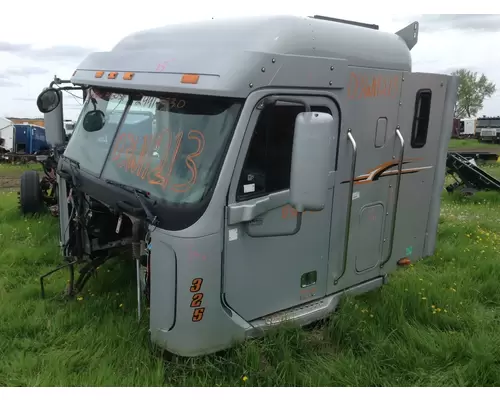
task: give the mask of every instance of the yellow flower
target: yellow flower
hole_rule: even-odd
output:
[[[430,306],[434,309],[437,307],[434,305]]]
[[[242,378],[242,381],[245,382],[249,379],[248,378],[245,374]]]
[[[83,299],[83,297],[78,297],[77,299],[78,301],[82,301]]]
[[[122,308],[123,306],[123,304],[120,304],[119,307]]]

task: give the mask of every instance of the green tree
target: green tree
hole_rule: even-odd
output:
[[[494,83],[488,80],[488,79],[483,73],[478,78],[478,73],[465,69],[459,69],[452,73],[459,78],[459,83],[457,101],[455,109],[455,118],[461,118],[475,116],[483,107],[484,99],[490,98],[496,92],[496,87]]]

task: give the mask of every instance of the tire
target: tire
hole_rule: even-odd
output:
[[[31,214],[40,213],[44,208],[42,193],[40,183],[39,176],[36,171],[26,171],[21,175],[20,182],[19,204],[22,214]]]
[[[461,192],[462,195],[468,197],[473,196],[476,192],[477,194],[477,190],[473,188],[469,188],[465,187],[466,188],[462,188],[460,192]]]

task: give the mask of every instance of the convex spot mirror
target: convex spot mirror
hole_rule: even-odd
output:
[[[324,208],[327,200],[329,176],[330,171],[335,155],[335,123],[333,118],[329,113],[313,112],[302,112],[296,118],[293,143],[290,188],[290,205],[299,212],[310,211],[319,211]]]
[[[37,106],[40,112],[44,113],[49,113],[58,107],[61,101],[61,95],[59,90],[53,88],[49,88],[42,91],[37,98]]]
[[[88,132],[95,132],[100,130],[104,127],[105,123],[105,114],[100,110],[94,110],[86,113],[83,120],[83,128]]]

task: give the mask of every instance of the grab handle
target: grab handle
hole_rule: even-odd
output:
[[[351,144],[353,155],[352,154],[350,173],[349,190],[348,205],[347,209],[346,226],[344,240],[344,246],[342,268],[342,272],[334,281],[335,286],[340,279],[345,273],[347,265],[347,259],[349,240],[350,229],[351,219],[351,213],[353,192],[355,175],[355,171],[357,154],[357,146],[356,142],[353,137],[351,129],[348,129],[347,133],[347,137],[350,144]]]
[[[384,261],[380,266],[382,268],[384,264],[388,262],[392,255],[393,249],[393,245],[397,212],[399,198],[400,186],[402,171],[403,162],[404,154],[404,139],[400,131],[400,127],[397,125],[396,131],[396,135],[399,139],[400,143],[400,149],[398,167],[398,171],[396,185],[396,189],[394,205],[393,213],[391,223],[391,229],[390,242],[389,253],[387,257]]]

